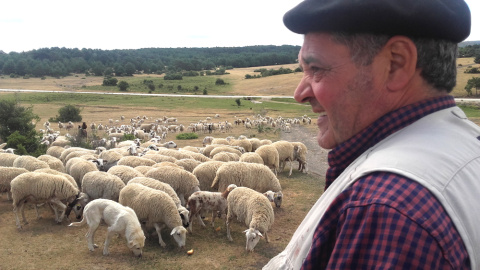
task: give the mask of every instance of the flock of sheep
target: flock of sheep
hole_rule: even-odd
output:
[[[94,212],[93,202],[114,204],[119,209],[126,207],[134,212],[143,231],[156,230],[161,247],[166,247],[161,235],[162,229],[167,228],[179,247],[184,247],[188,232],[192,233],[194,221],[205,227],[202,218],[210,212],[212,216],[211,226],[215,227],[215,217],[225,219],[228,240],[232,240],[230,233],[230,224],[234,218],[246,225],[246,249],[251,252],[262,237],[268,242],[268,232],[274,223],[273,204],[280,208],[283,198],[282,188],[277,176],[289,162],[291,176],[294,161],[298,161],[300,171],[307,173],[306,146],[300,142],[262,140],[255,138],[237,137],[217,138],[205,136],[202,147],[187,146],[177,150],[174,142],[163,143],[154,136],[132,140],[98,146],[94,149],[71,147],[67,143],[55,144],[56,140],[63,141],[62,136],[54,136],[53,140],[46,135],[49,145],[46,154],[38,157],[20,156],[10,152],[0,153],[0,192],[6,192],[8,201],[12,199],[16,225],[19,229],[28,223],[25,217],[25,204],[32,204],[39,218],[38,208],[43,205],[53,211],[57,224],[73,211],[77,219],[88,218],[84,223],[70,224],[74,226],[86,223],[90,226],[95,226],[88,220],[102,214]],[[127,244],[135,255],[141,255],[141,245],[131,245],[126,232]],[[95,229],[90,228],[87,239],[89,249],[93,251],[93,236]],[[108,254],[109,235],[104,246],[104,255]],[[142,129],[143,134],[152,132]]]

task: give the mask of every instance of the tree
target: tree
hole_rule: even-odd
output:
[[[225,85],[225,83],[223,79],[218,78],[215,83],[217,85]]]
[[[103,81],[102,86],[117,86],[117,84],[118,80],[116,78],[110,77],[105,77]]]
[[[66,105],[58,110],[59,115],[58,117],[57,115],[55,119],[52,120],[56,121],[65,122],[71,121],[74,122],[78,122],[82,121],[82,117],[80,114],[80,109],[72,105]]]
[[[235,101],[237,105],[237,106],[241,106],[241,100],[242,99],[239,98],[235,99]]]
[[[3,66],[3,74],[7,74],[8,75],[14,73],[15,73],[15,62],[12,60],[8,60]]]
[[[465,86],[465,90],[467,91],[469,95],[472,95],[472,89],[475,88],[476,92],[475,96],[476,95],[478,95],[478,91],[480,88],[480,77],[473,77],[467,81],[467,85]]]
[[[117,86],[118,86],[119,90],[122,91],[127,91],[129,87],[129,84],[125,81],[120,81]]]
[[[35,129],[35,125],[33,122],[40,121],[40,119],[37,115],[33,113],[33,108],[31,107],[26,108],[19,105],[14,101],[4,100],[0,100],[0,139],[5,142],[7,142],[7,147],[11,147],[17,149],[17,154],[24,154],[36,152],[40,147],[40,139]]]
[[[133,75],[136,71],[135,65],[132,63],[130,62],[125,65],[125,74],[128,76],[133,76]]]

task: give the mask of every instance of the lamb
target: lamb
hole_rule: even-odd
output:
[[[152,178],[144,177],[135,177],[128,182],[128,184],[137,183],[154,189],[163,191],[167,193],[173,200],[176,206],[180,216],[182,220],[182,223],[185,228],[189,228],[189,211],[185,207],[181,205],[181,202],[178,196],[170,185],[157,180]]]
[[[264,162],[262,158],[258,153],[252,152],[247,152],[241,155],[239,161],[244,162],[255,163],[262,164],[263,166]]]
[[[133,168],[139,166],[151,166],[155,164],[156,164],[156,162],[150,159],[145,158],[136,156],[123,156],[117,163],[117,165],[123,165],[128,166]]]
[[[249,228],[244,231],[246,234],[246,251],[253,251],[263,234],[268,244],[269,241],[267,233],[274,222],[274,212],[269,200],[262,194],[247,187],[237,187],[230,192],[227,198],[227,202],[228,208],[226,225],[227,229],[227,238],[231,241],[233,241],[230,232],[230,224],[232,219],[236,217],[239,222],[243,222]]]
[[[7,167],[0,167],[0,193],[6,192],[7,194],[7,200],[11,201],[12,200],[11,191],[11,181],[17,176],[23,173],[29,172],[29,171],[23,168]]]
[[[233,184],[228,186],[226,190],[223,193],[219,192],[199,191],[195,192],[190,196],[188,200],[187,205],[190,210],[189,220],[191,220],[190,224],[189,231],[192,232],[193,217],[197,217],[198,222],[204,227],[206,227],[200,216],[201,212],[212,211],[212,220],[211,224],[214,228],[214,222],[218,211],[218,216],[221,218],[225,218],[227,207],[227,195],[237,186]]]
[[[234,162],[227,163],[224,163],[217,171],[216,176],[212,184],[212,187],[218,183],[218,190],[225,190],[229,184],[235,184],[240,187],[241,186],[248,187],[262,193],[271,190],[277,193],[277,199],[275,203],[277,207],[280,207],[283,198],[282,189],[279,181],[270,169],[264,165],[254,163]]]
[[[37,158],[38,160],[46,162],[49,166],[49,168],[56,170],[60,172],[65,172],[65,168],[64,164],[60,159],[50,155],[42,155]]]
[[[15,177],[11,182],[11,188],[13,203],[13,210],[15,214],[17,228],[22,229],[18,215],[19,210],[21,212],[24,224],[28,224],[24,212],[25,203],[32,203],[36,206],[35,204],[47,202],[53,205],[53,209],[56,217],[55,220],[57,223],[61,223],[64,217],[67,206],[61,202],[64,200],[68,203],[72,202],[79,196],[79,191],[67,178],[60,175],[54,175],[45,173],[33,172],[27,172]],[[58,212],[58,207],[61,211],[59,216]],[[37,210],[37,218],[39,216]]]
[[[203,162],[198,161],[194,159],[182,159],[178,160],[174,163],[182,167],[186,170],[190,172],[192,172],[196,167],[202,163]]]
[[[30,171],[32,171],[43,168],[50,168],[46,162],[39,160],[36,158],[32,156],[24,155],[25,156],[21,156],[17,157],[13,163],[13,167],[22,168],[24,168]]]
[[[128,181],[136,177],[140,177],[144,176],[143,174],[131,167],[123,165],[118,165],[111,167],[108,171],[108,173],[114,175],[118,177],[127,185]]]
[[[161,168],[156,168],[149,171],[145,176],[158,180],[171,185],[179,197],[183,206],[185,206],[185,198],[188,198],[194,192],[199,190],[199,183],[196,177],[191,173],[185,170],[179,168],[173,167],[169,167],[168,170]]]
[[[88,204],[85,208],[85,214],[83,219],[79,222],[72,223],[68,226],[80,226],[86,223],[89,225],[89,229],[86,235],[88,249],[94,252],[94,248],[99,246],[94,244],[94,235],[102,220],[108,225],[107,236],[104,245],[103,255],[109,255],[108,247],[113,234],[118,233],[124,233],[127,243],[128,248],[133,252],[135,256],[141,257],[143,248],[145,243],[145,236],[137,217],[134,211],[130,208],[113,201],[104,199],[96,199]]]
[[[0,166],[9,167],[13,167],[13,162],[14,164],[15,159],[19,157],[19,155],[8,153],[0,153]]]
[[[276,175],[278,174],[279,164],[279,155],[278,151],[276,147],[271,145],[263,145],[256,149],[255,152],[263,159],[264,165],[265,165],[271,168],[275,174]]]
[[[166,193],[162,191],[153,189],[137,183],[133,183],[127,185],[120,193],[119,202],[123,205],[130,207],[134,210],[140,222],[144,222],[146,224],[146,228],[155,227],[159,239],[159,243],[162,247],[166,246],[161,236],[161,229],[165,227],[165,225],[172,230],[170,233],[180,248],[185,246],[187,230],[182,225],[181,217],[179,217],[177,208],[172,198]]]
[[[216,173],[219,167],[225,163],[221,161],[209,161],[199,165],[194,169],[192,173],[196,176],[198,181],[199,181],[199,186],[200,190],[205,191],[211,191],[218,190],[218,186],[216,186],[212,188],[212,183],[216,175]]]
[[[226,162],[235,161],[239,161],[240,157],[240,156],[234,153],[224,152],[220,152],[216,154],[212,157],[212,160]]]

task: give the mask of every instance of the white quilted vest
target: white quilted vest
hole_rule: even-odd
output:
[[[299,269],[307,256],[311,246],[314,232],[321,218],[333,200],[344,190],[361,177],[376,171],[386,171],[402,175],[420,183],[431,191],[442,204],[454,223],[465,245],[470,258],[471,269],[480,270],[480,127],[468,120],[462,110],[456,106],[430,114],[407,127],[391,135],[361,155],[334,181],[311,209],[296,231],[285,250],[273,258],[269,262],[263,269]]]

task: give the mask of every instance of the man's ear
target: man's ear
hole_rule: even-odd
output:
[[[386,44],[383,49],[389,58],[390,66],[387,83],[386,85],[389,91],[399,91],[406,87],[412,79],[416,71],[417,57],[417,50],[415,45],[410,38],[403,36],[394,36]]]

